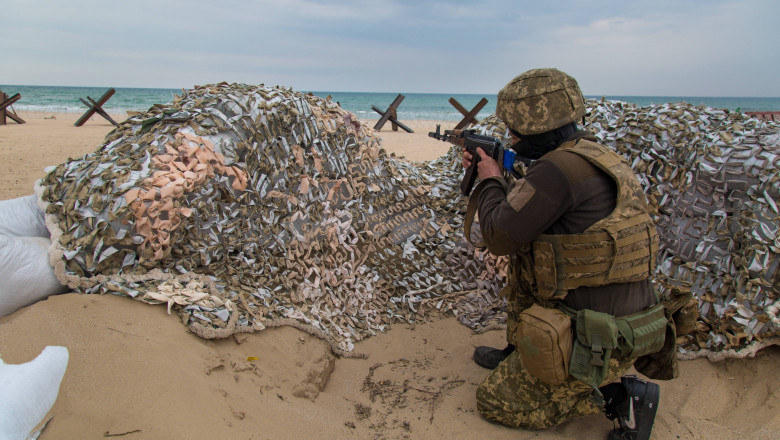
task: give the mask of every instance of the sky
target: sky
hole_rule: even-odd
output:
[[[221,81],[286,86],[296,90],[413,93],[461,93],[494,94],[520,72],[539,67],[555,67],[576,78],[585,95],[780,97],[780,25],[780,0],[668,0],[640,1],[554,0],[550,1],[486,0],[431,1],[427,0],[225,0],[213,1],[4,0],[0,12],[0,84],[114,87],[187,88]]]

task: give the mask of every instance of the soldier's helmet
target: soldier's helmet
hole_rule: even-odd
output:
[[[522,135],[530,135],[542,133],[558,128],[569,123],[578,121],[586,114],[584,98],[580,89],[575,79],[560,70],[552,68],[542,68],[527,71],[514,78],[498,93],[496,109],[496,115],[512,129]]]

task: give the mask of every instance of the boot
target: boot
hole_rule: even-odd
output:
[[[599,389],[605,397],[605,408],[607,417],[611,420],[617,420],[618,426],[609,433],[608,440],[649,440],[660,397],[660,389],[657,384],[645,381],[633,376],[623,376],[620,383],[613,383]]]
[[[498,365],[501,362],[515,350],[515,345],[509,344],[503,350],[485,346],[478,346],[473,353],[473,360],[479,365],[488,369],[495,369]]]

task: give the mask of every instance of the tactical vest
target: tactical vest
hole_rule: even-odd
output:
[[[658,249],[658,237],[654,223],[648,214],[645,196],[631,168],[618,154],[595,142],[582,139],[562,144],[556,151],[568,151],[583,157],[610,176],[617,184],[617,203],[612,213],[579,234],[543,234],[532,243],[533,263],[533,273],[535,284],[534,294],[542,302],[564,299],[569,290],[584,286],[600,286],[608,284],[640,281],[646,279],[653,273]]]

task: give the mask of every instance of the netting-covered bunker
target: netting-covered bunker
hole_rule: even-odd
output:
[[[694,294],[700,316],[695,329],[686,330],[680,342],[684,356],[692,351],[717,351],[724,355],[746,355],[767,344],[777,344],[780,331],[780,243],[778,239],[780,188],[780,124],[755,119],[742,114],[682,103],[637,107],[617,102],[593,101],[590,108],[589,127],[603,142],[623,155],[636,172],[653,209],[661,242],[657,269],[654,280],[662,294],[674,289],[689,290]]]
[[[51,262],[59,279],[81,293],[120,293],[149,303],[166,303],[196,335],[212,338],[279,325],[296,325],[327,339],[342,354],[352,351],[354,342],[399,322],[415,322],[432,309],[452,313],[474,330],[502,324],[502,299],[498,297],[506,261],[471,248],[462,236],[465,201],[460,195],[460,152],[455,148],[435,161],[412,163],[388,156],[370,128],[329,100],[276,87],[217,84],[186,91],[169,106],[156,106],[123,122],[96,152],[60,165],[36,185],[52,237]],[[620,102],[590,101],[586,125],[606,144],[624,155],[636,170],[654,210],[662,242],[655,282],[661,292],[690,289],[695,295],[700,316],[696,326],[680,337],[684,353],[726,352],[778,340],[778,169],[778,126],[737,114],[680,104],[637,108]],[[493,115],[476,127],[483,132],[502,137],[506,129]]]
[[[462,202],[458,195],[459,164],[447,157],[421,166],[388,157],[372,130],[331,101],[277,87],[218,84],[188,90],[170,106],[157,106],[122,123],[96,152],[60,165],[37,185],[53,240],[52,264],[60,281],[83,293],[118,293],[151,303],[167,303],[194,332],[204,337],[217,337],[284,324],[300,326],[323,337],[344,353],[352,350],[354,341],[382,330],[394,322],[412,322],[429,309],[451,310],[459,299],[462,321],[472,326],[502,319],[495,309],[500,277],[484,259],[491,256],[470,250],[462,236]]]

